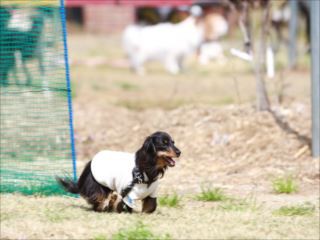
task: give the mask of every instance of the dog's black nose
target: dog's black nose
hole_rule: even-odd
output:
[[[181,151],[177,149],[176,148],[175,152],[178,158],[181,154]]]

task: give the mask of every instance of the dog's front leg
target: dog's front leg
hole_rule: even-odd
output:
[[[151,213],[155,211],[157,207],[157,200],[156,198],[146,197],[143,201],[142,212],[147,213]]]
[[[132,208],[127,205],[122,199],[120,202],[116,204],[116,208],[115,210],[119,213],[125,212],[132,213]]]

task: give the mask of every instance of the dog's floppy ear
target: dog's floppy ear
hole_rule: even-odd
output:
[[[150,136],[146,138],[142,146],[136,153],[136,165],[137,165],[139,169],[144,171],[145,168],[151,165],[154,165],[155,158],[154,158],[156,151],[156,149],[154,145],[153,140],[151,136]]]
[[[153,141],[152,137],[148,136],[150,137],[147,137],[144,143],[142,148],[148,153],[155,153],[156,151]]]

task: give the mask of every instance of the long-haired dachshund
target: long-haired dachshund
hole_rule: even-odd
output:
[[[111,151],[102,151],[96,154],[92,160],[86,165],[77,183],[67,179],[57,178],[57,181],[70,193],[79,194],[86,199],[89,204],[93,205],[93,209],[100,212],[104,211],[131,212],[135,205],[135,200],[142,200],[142,212],[151,213],[155,211],[157,206],[156,196],[157,198],[158,179],[162,177],[168,167],[174,167],[176,161],[172,159],[179,157],[181,152],[175,145],[170,135],[164,132],[156,132],[146,138],[141,148],[134,154]]]

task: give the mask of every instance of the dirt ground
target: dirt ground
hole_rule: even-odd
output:
[[[22,239],[107,239],[120,229],[134,225],[138,221],[142,221],[157,234],[169,234],[172,239],[319,239],[319,159],[312,159],[309,146],[310,142],[310,92],[308,62],[303,56],[298,70],[292,71],[281,69],[274,80],[267,80],[273,109],[281,123],[269,112],[259,112],[255,110],[255,85],[250,66],[227,55],[227,62],[215,62],[205,66],[199,66],[194,59],[190,59],[184,72],[177,76],[167,75],[159,64],[148,64],[146,76],[138,76],[130,72],[120,47],[119,38],[74,34],[69,37],[73,86],[74,121],[79,174],[86,163],[99,150],[106,149],[133,152],[139,148],[146,136],[158,130],[166,131],[172,135],[182,154],[175,167],[168,170],[161,182],[159,195],[178,193],[182,200],[180,208],[159,207],[156,213],[151,215],[131,214],[98,214],[90,211],[82,199],[63,197],[26,197],[18,195],[1,195],[1,238]],[[260,208],[250,207],[242,211],[227,211],[219,209],[219,203],[208,203],[195,200],[195,195],[199,193],[203,186],[220,187],[230,196],[241,199],[252,199]],[[272,213],[278,207],[307,203],[315,205],[315,212],[310,216],[277,216]],[[272,188],[272,182],[276,177],[291,176],[299,186],[299,192],[291,194],[276,194]],[[283,66],[283,60],[279,60],[278,66]],[[279,95],[283,102],[279,105]]]
[[[227,188],[236,190],[241,185],[248,191],[270,192],[270,182],[272,178],[284,175],[293,175],[303,184],[302,191],[308,193],[317,193],[319,176],[319,159],[312,159],[308,146],[310,139],[310,128],[309,73],[304,63],[297,71],[291,72],[282,69],[275,79],[267,82],[274,111],[283,123],[288,123],[287,128],[277,122],[271,113],[255,111],[255,83],[249,65],[227,55],[227,63],[214,62],[208,66],[199,66],[193,59],[188,62],[184,73],[174,77],[165,73],[160,65],[150,64],[146,67],[149,72],[146,76],[137,76],[129,71],[122,52],[118,38],[104,39],[103,37],[96,39],[81,37],[87,48],[81,48],[82,52],[72,56],[73,48],[79,49],[76,35],[71,40],[71,58],[73,62],[73,76],[75,88],[74,108],[75,112],[75,130],[79,168],[99,150],[106,149],[135,152],[147,135],[159,130],[168,131],[174,138],[177,145],[183,152],[181,159],[175,168],[168,171],[164,184],[172,182],[177,184],[170,185],[170,189],[183,192],[196,191],[202,183],[220,184]],[[91,64],[95,56],[92,41],[105,47],[105,60]],[[277,87],[280,78],[284,85],[282,106],[277,103]],[[229,61],[238,72],[229,71]],[[234,79],[238,82],[239,94],[236,93]],[[81,56],[89,56],[91,52],[93,56],[86,58]],[[237,95],[241,95],[239,103]],[[109,46],[115,46],[111,51]]]

